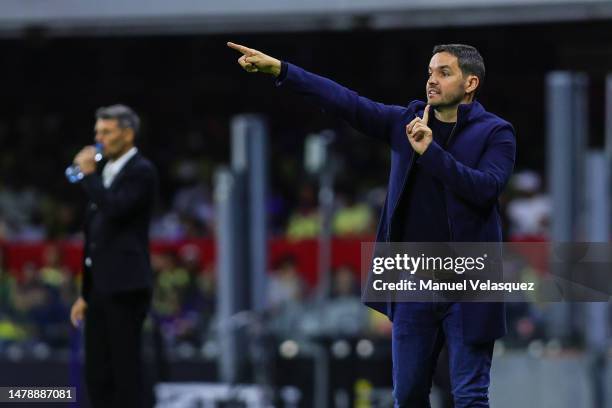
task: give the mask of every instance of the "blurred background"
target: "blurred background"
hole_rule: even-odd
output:
[[[416,1],[387,0],[282,2],[109,0],[102,2],[59,0],[52,2],[5,0],[0,5],[1,90],[0,118],[0,385],[73,385],[79,388],[80,406],[89,406],[81,381],[81,334],[69,325],[69,308],[78,295],[81,272],[81,226],[86,200],[80,188],[67,182],[62,172],[82,146],[93,142],[94,110],[100,106],[124,102],[141,115],[143,126],[139,147],[157,166],[161,177],[161,196],[151,231],[156,287],[144,338],[152,400],[160,407],[391,407],[390,322],[360,303],[361,242],[371,242],[385,197],[389,162],[389,149],[274,84],[272,77],[245,74],[235,62],[240,55],[225,46],[226,41],[241,43],[330,78],[376,101],[401,105],[424,97],[427,68],[434,44],[465,43],[476,46],[486,60],[487,76],[478,101],[514,125],[517,135],[516,171],[501,199],[506,242],[610,241],[610,171],[612,160],[612,3],[602,0],[442,0]],[[527,302],[508,305],[509,334],[496,343],[490,400],[495,407],[612,408],[608,303],[542,304]],[[434,384],[434,407],[449,407],[446,378],[441,374]],[[547,274],[546,261],[522,266],[528,273]]]

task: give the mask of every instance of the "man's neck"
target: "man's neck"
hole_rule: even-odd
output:
[[[466,96],[459,104],[452,106],[447,107],[440,109],[436,108],[434,111],[435,116],[439,121],[449,123],[453,123],[457,122],[458,106],[461,104],[468,104],[472,102],[472,98]]]
[[[435,109],[434,112],[436,119],[440,121],[441,122],[449,123],[453,123],[457,121],[457,112],[458,104],[457,106],[447,109],[441,110]]]

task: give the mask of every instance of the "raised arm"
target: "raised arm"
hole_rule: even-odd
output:
[[[250,73],[261,72],[273,75],[276,79],[276,86],[285,86],[303,96],[324,110],[345,120],[353,127],[366,135],[389,141],[389,131],[394,120],[398,120],[404,108],[397,106],[383,104],[372,101],[341,85],[327,78],[309,72],[292,64],[280,61],[257,50],[229,42],[228,46],[243,54],[237,61],[243,69]]]

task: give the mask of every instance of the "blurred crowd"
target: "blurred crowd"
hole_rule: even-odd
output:
[[[70,307],[76,298],[79,282],[75,274],[62,264],[58,247],[52,244],[45,248],[43,265],[39,267],[32,263],[27,263],[18,271],[9,271],[4,267],[4,263],[0,264],[0,352],[10,358],[20,358],[26,355],[42,358],[49,357],[52,350],[67,351],[70,343],[70,328],[68,319]]]
[[[0,242],[34,242],[50,239],[79,239],[81,235],[81,223],[84,196],[77,186],[73,186],[66,195],[46,193],[41,189],[28,186],[12,187],[0,181]],[[215,210],[211,172],[198,167],[207,165],[193,161],[186,160],[177,164],[176,175],[172,177],[174,190],[170,195],[163,194],[151,226],[151,239],[176,240],[214,236]],[[319,234],[320,214],[317,204],[318,191],[314,182],[307,181],[290,191],[272,187],[267,204],[270,231],[273,236],[285,236],[293,240],[312,238]],[[338,236],[371,235],[375,230],[378,211],[384,202],[384,191],[381,187],[365,188],[350,187],[345,184],[337,189],[332,225],[334,234]]]
[[[359,294],[359,275],[352,267],[344,265],[333,271],[330,296],[322,298],[307,284],[295,258],[288,254],[276,261],[270,271],[267,297],[269,307],[264,317],[266,327],[276,339],[299,339],[377,337],[388,337],[391,325],[385,317],[362,306]],[[79,274],[63,265],[57,245],[47,244],[42,266],[26,263],[20,271],[0,270],[0,353],[15,357],[26,355],[45,357],[54,349],[68,350],[74,330],[70,327],[68,316],[70,306],[78,294]],[[156,252],[151,256],[156,281],[152,311],[146,326],[147,332],[160,337],[169,352],[191,356],[215,341],[216,276],[214,264],[207,264],[197,246],[188,244],[179,249]],[[547,199],[540,191],[541,185],[536,172],[521,172],[513,178],[505,207],[511,233],[523,237],[546,237],[549,211]],[[510,334],[506,340],[508,344],[525,345],[532,340],[545,337],[541,310],[530,303],[509,304]],[[337,235],[371,234],[374,220],[373,210],[367,202],[357,202],[338,194],[342,203],[334,215],[334,230]],[[311,238],[317,236],[319,219],[313,186],[305,186],[302,190],[299,205],[289,218],[286,228],[286,235],[293,239]],[[195,187],[177,194],[176,203],[194,203],[186,198],[206,194]],[[524,273],[538,273],[527,269]],[[529,268],[527,264],[515,266]]]
[[[333,270],[330,296],[323,297],[307,284],[295,258],[288,253],[273,264],[270,271],[267,298],[269,307],[263,317],[268,330],[276,339],[356,338],[360,336],[388,338],[391,326],[385,317],[363,306],[359,296],[359,274],[352,267],[344,265]],[[68,352],[74,332],[69,323],[69,308],[78,294],[80,271],[69,270],[62,262],[58,246],[50,241],[45,250],[42,264],[27,263],[18,271],[9,271],[0,261],[0,354],[17,357],[24,355],[44,357],[57,348]],[[152,311],[146,325],[147,332],[161,339],[167,350],[188,355],[211,349],[207,345],[214,344],[217,325],[215,317],[216,299],[215,265],[206,262],[197,246],[187,244],[178,249],[153,252],[152,262],[155,273],[155,287]],[[522,171],[515,174],[501,200],[505,222],[507,240],[547,240],[551,202],[543,191],[541,176],[535,171]],[[197,181],[182,184],[173,197],[168,211],[158,216],[152,227],[152,238],[169,240],[213,236],[215,218],[210,185]],[[57,224],[74,222],[70,208],[49,204],[36,191],[0,189],[0,212],[3,222],[2,233],[5,240],[28,241],[45,240],[53,223],[47,224],[44,219],[52,219]],[[316,183],[306,183],[299,186],[294,206],[278,194],[269,198],[268,212],[273,232],[290,240],[312,239],[318,237],[321,223]],[[378,212],[384,201],[384,189],[374,188],[357,194],[356,189],[340,186],[335,193],[335,208],[332,218],[332,229],[336,237],[373,237]],[[510,334],[506,339],[507,343],[520,346],[546,336],[541,310],[532,304],[509,304]],[[195,180],[195,169],[187,167],[180,170],[183,180]],[[47,210],[56,213],[55,217],[45,217]],[[517,268],[531,268],[526,265],[516,265]],[[526,269],[523,273],[539,273]]]
[[[34,242],[49,239],[78,239],[81,235],[78,203],[60,202],[49,197],[37,190],[29,188],[12,189],[0,184],[0,241],[17,242]],[[186,162],[179,166],[182,181],[169,202],[160,208],[151,226],[151,239],[172,240],[214,236],[215,222],[215,208],[212,196],[212,185],[198,178],[194,163]],[[533,237],[546,240],[551,206],[548,196],[543,192],[541,177],[538,173],[528,170],[515,174],[501,200],[505,219],[505,239]],[[290,193],[272,193],[268,198],[267,206],[270,232],[275,236],[284,236],[291,240],[316,238],[320,234],[321,214],[317,203],[318,191],[315,182],[305,182]],[[384,203],[384,187],[380,186],[363,189],[345,183],[337,187],[335,194],[335,205],[331,222],[333,234],[338,237],[355,236],[372,236],[375,232],[378,215]]]
[[[69,309],[78,295],[79,275],[62,265],[57,245],[49,244],[45,250],[43,265],[38,267],[29,262],[19,271],[10,271],[0,268],[0,356],[15,359],[30,357],[44,359],[50,356],[70,352],[71,343],[76,332],[69,323]],[[334,271],[331,297],[322,300],[315,295],[314,288],[309,287],[299,272],[296,259],[290,254],[282,257],[271,270],[267,293],[269,307],[263,317],[270,334],[277,338],[306,338],[314,336],[336,336],[387,335],[391,327],[382,316],[370,311],[361,304],[357,272],[349,267],[342,267]],[[151,257],[155,275],[155,286],[151,312],[145,327],[150,339],[157,335],[161,337],[168,353],[185,353],[189,350],[199,350],[208,342],[216,342],[217,322],[215,318],[216,300],[216,283],[214,265],[203,267],[200,250],[196,245],[188,244],[175,251],[167,250],[154,253]]]
[[[76,239],[80,237],[80,224],[74,204],[60,203],[48,199],[38,192],[30,189],[17,191],[0,187],[0,241],[17,242],[34,242],[50,239]],[[210,237],[214,235],[215,221],[215,210],[210,186],[203,183],[194,183],[178,189],[173,197],[167,210],[158,212],[151,226],[151,239],[178,240],[189,238]],[[307,183],[299,187],[294,206],[291,199],[280,195],[269,196],[268,209],[271,232],[276,236],[284,236],[293,240],[315,238],[319,235],[321,221],[316,199],[318,192],[313,184]],[[378,189],[364,192],[362,197],[347,189],[338,193],[332,223],[333,233],[337,236],[367,236],[375,233],[377,209],[382,206]]]

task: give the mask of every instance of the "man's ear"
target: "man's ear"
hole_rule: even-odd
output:
[[[124,139],[126,142],[131,144],[134,145],[136,140],[136,136],[134,133],[134,129],[130,128],[127,128],[123,129],[123,135]]]
[[[135,134],[133,129],[131,128],[126,128],[124,129],[126,140],[132,144],[135,144]]]
[[[480,82],[479,78],[475,75],[469,75],[466,79],[466,86],[465,93],[469,93],[470,94],[474,92],[478,87],[480,83]]]

